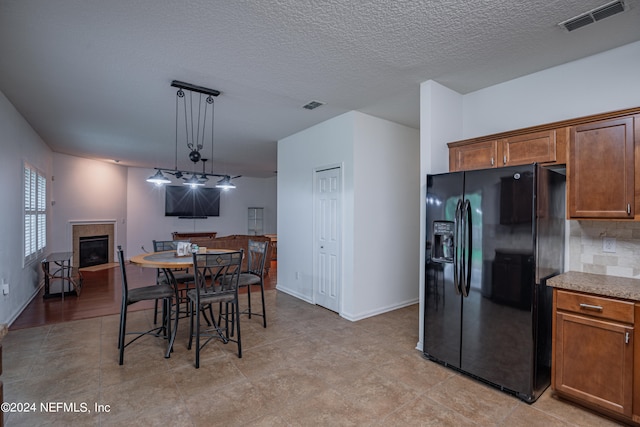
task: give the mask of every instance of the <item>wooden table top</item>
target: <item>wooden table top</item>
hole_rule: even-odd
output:
[[[165,251],[159,252],[146,253],[133,256],[130,260],[130,262],[142,267],[153,268],[166,268],[175,269],[192,267],[193,263],[192,255],[186,256],[177,256],[175,251]],[[225,249],[208,249],[206,254],[211,254],[237,252],[237,250]]]

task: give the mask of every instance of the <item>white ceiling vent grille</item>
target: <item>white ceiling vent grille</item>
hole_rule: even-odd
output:
[[[623,0],[617,0],[605,4],[562,22],[557,24],[569,32],[590,24],[619,13],[623,12],[629,8],[627,6]]]
[[[321,106],[325,104],[325,103],[318,101],[317,101],[314,100],[309,102],[301,107],[308,110],[312,110]]]

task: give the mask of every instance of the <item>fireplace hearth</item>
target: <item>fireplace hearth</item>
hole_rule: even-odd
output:
[[[100,235],[98,236],[89,236],[79,237],[79,268],[88,267],[108,263],[109,261],[109,235]]]

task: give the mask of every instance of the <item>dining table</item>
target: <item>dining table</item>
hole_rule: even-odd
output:
[[[193,267],[193,254],[179,256],[175,250],[169,251],[149,252],[136,255],[130,258],[128,261],[140,267],[149,268],[153,268],[163,272],[168,281],[176,290],[176,296],[181,292],[178,282],[173,273],[181,270],[186,271]],[[237,252],[237,249],[208,249],[200,248],[197,254],[221,254],[233,252]],[[188,314],[188,309],[180,310],[181,302],[187,303],[187,299],[185,294],[176,301],[176,316],[180,317],[181,313]],[[189,289],[183,287],[182,293]]]
[[[136,255],[130,258],[130,262],[141,267],[160,269],[166,270],[185,269],[193,267],[193,259],[192,254],[184,256],[178,256],[175,250],[167,251],[144,253]],[[224,253],[237,252],[237,250],[229,249],[206,249],[205,251],[197,253],[216,254],[220,254]]]

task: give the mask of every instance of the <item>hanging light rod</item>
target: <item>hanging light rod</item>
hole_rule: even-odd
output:
[[[217,97],[222,93],[220,91],[199,86],[175,80],[173,80],[171,84],[172,87],[176,87],[181,89],[185,89],[191,91]]]
[[[179,81],[173,79],[171,86],[179,89],[176,94],[176,123],[175,146],[175,164],[174,168],[155,167],[156,173],[149,177],[147,181],[159,185],[171,183],[167,175],[184,180],[183,184],[194,187],[205,185],[211,176],[221,178],[214,186],[223,189],[236,188],[230,180],[242,177],[240,175],[232,176],[225,174],[218,174],[213,172],[213,144],[214,140],[213,123],[213,106],[214,102],[213,98],[221,95],[220,91],[199,86]],[[184,121],[186,135],[186,144],[189,151],[189,158],[195,166],[198,162],[202,162],[202,172],[178,169],[177,163],[179,118],[180,105],[183,105]],[[201,151],[204,147],[205,137],[205,130],[210,130],[211,136],[211,172],[206,172],[205,164],[208,159],[201,158]],[[195,109],[191,97],[187,104],[183,90],[197,93],[207,96],[205,100],[201,95]],[[210,124],[207,129],[207,122],[208,114],[210,114]],[[188,179],[186,175],[191,175]],[[200,114],[202,109],[204,113]]]
[[[204,172],[190,171],[186,170],[182,170],[163,168],[154,168],[154,170],[157,170],[156,175],[158,175],[158,172],[163,173],[163,172],[172,175],[176,176],[179,178],[187,174],[196,174],[205,177],[213,176],[214,177],[228,177],[231,175]]]

